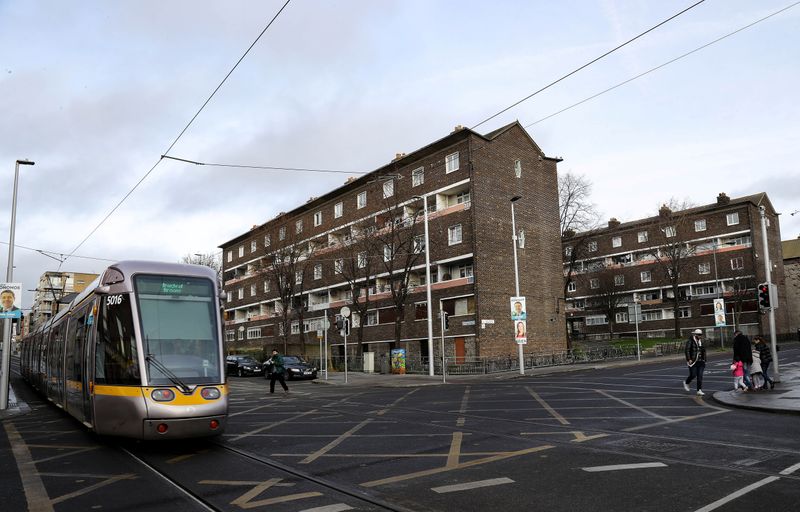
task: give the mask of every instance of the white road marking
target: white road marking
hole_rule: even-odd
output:
[[[628,464],[612,465],[589,467],[580,468],[587,472],[599,472],[623,470],[648,468],[667,467],[666,464],[659,462],[655,462],[651,463],[642,463]]]
[[[800,463],[799,463],[785,469],[778,474],[785,475],[789,475],[796,471],[800,468]]]
[[[343,503],[331,505],[326,506],[313,508],[311,509],[306,509],[299,512],[340,512],[349,510],[353,510],[353,508]]]
[[[504,477],[498,478],[472,482],[439,487],[430,489],[437,493],[447,493],[468,490],[485,487],[514,483],[514,480]]]
[[[743,488],[738,491],[697,510],[696,512],[709,512],[718,508],[756,489],[780,479],[779,477],[768,477]]]

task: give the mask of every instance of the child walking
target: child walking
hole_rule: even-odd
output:
[[[742,361],[736,361],[731,364],[732,373],[734,377],[734,391],[747,391],[747,387],[744,383],[744,369]]]
[[[754,347],[752,351],[753,362],[750,367],[750,375],[754,390],[759,390],[763,388],[765,383],[762,370],[760,354],[757,348]]]

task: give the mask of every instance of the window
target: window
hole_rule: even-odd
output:
[[[322,264],[316,264],[314,267],[314,279],[317,280],[322,278]]]
[[[596,240],[591,242],[588,242],[587,247],[589,252],[596,252],[598,247]]]
[[[452,273],[454,277],[461,278],[473,277],[473,266],[470,264],[465,264],[463,265],[458,265],[453,268]]]
[[[384,245],[383,252],[383,256],[384,262],[390,262],[393,258],[391,245]]]
[[[652,279],[651,271],[642,271],[640,274],[641,282],[650,282]]]
[[[243,328],[240,328],[238,332],[238,340],[244,340],[244,336],[245,332]]]
[[[227,253],[227,262],[232,262],[233,256],[233,252],[229,250]]]
[[[244,255],[244,246],[240,246],[238,251],[238,255],[239,257],[243,257]]]
[[[383,198],[387,198],[393,196],[394,194],[394,181],[395,180],[391,179],[389,180],[384,182],[383,185]]]
[[[706,231],[706,222],[705,218],[700,220],[696,220],[694,223],[694,227],[696,232]]]
[[[598,289],[600,286],[600,282],[599,278],[594,278],[590,279],[590,288],[593,289]]]
[[[608,323],[607,319],[605,315],[596,315],[592,316],[587,316],[585,319],[585,323],[587,326],[592,325],[604,325]]]
[[[343,213],[343,204],[344,203],[340,202],[334,205],[334,218],[338,218],[342,217]]]
[[[465,192],[461,192],[456,195],[456,204],[469,204],[471,200],[471,196],[469,191],[463,191]]]
[[[250,286],[250,295],[251,297],[255,296],[257,292],[257,288],[255,284],[254,284]]]
[[[628,313],[626,312],[617,312],[615,316],[615,322],[618,323],[628,323]]]
[[[663,320],[663,310],[650,310],[648,311],[642,311],[642,320],[646,321]]]
[[[680,308],[679,311],[679,318],[690,318],[691,316],[691,308]]]
[[[706,262],[707,263],[700,263],[698,266],[698,273],[701,274],[710,274],[711,268],[711,267],[710,263]]]
[[[249,339],[253,339],[261,337],[261,328],[259,327],[251,327],[247,329],[247,338]]]
[[[367,195],[366,191],[362,191],[364,192],[360,192],[357,196],[357,208],[363,208],[366,206],[367,202]]]
[[[524,230],[520,229],[518,235],[518,246],[521,250],[525,248],[525,234]]]
[[[271,244],[271,235],[267,234],[264,238],[264,246],[265,248],[270,246]]]
[[[265,294],[269,292],[270,290],[270,284],[269,280],[265,280],[264,283],[263,289]]]
[[[454,245],[462,242],[462,228],[461,224],[457,224],[448,228],[448,239],[449,245]]]
[[[732,270],[740,270],[744,269],[744,266],[743,257],[735,257],[737,258],[732,258],[730,261]]]
[[[314,226],[317,227],[321,225],[322,223],[322,211],[319,211],[314,214]]]
[[[232,293],[230,292],[226,292],[226,302],[231,302],[232,300]]]
[[[295,224],[296,229],[295,230],[297,234],[298,234],[302,233],[303,229],[303,219],[301,219],[296,221],[296,226]]]
[[[739,224],[739,216],[738,212],[733,212],[735,213],[731,213],[727,214],[726,218],[727,224],[728,226],[735,225]]]
[[[622,241],[621,237],[617,236],[612,238],[612,247],[617,248],[617,247],[621,247],[622,243]]]
[[[293,321],[291,324],[290,328],[291,330],[291,334],[300,334],[300,328],[299,321]]]
[[[638,232],[638,241],[639,243],[643,243],[648,241],[648,232],[646,231],[642,231]]]
[[[242,288],[238,288],[237,293],[237,298],[240,300],[244,298],[244,289]]]
[[[623,286],[624,284],[624,275],[620,275],[622,274],[618,275],[615,275],[614,278],[614,282],[615,286]]]
[[[225,338],[227,342],[231,342],[235,341],[235,331],[231,330],[227,330],[225,334]]]
[[[279,229],[279,240],[281,241],[285,240],[286,236],[286,230],[285,226],[284,226]]]
[[[576,286],[576,282],[572,281],[573,282],[568,283],[567,290],[567,292],[575,292],[577,287]]]
[[[713,295],[716,294],[716,289],[714,285],[702,285],[698,286],[694,286],[693,291],[693,296]]]
[[[457,171],[459,168],[459,153],[455,152],[446,156],[445,162],[446,164],[446,173]]]
[[[253,241],[251,241],[250,247],[251,253],[255,252],[257,249],[257,243],[254,239]]]
[[[413,170],[412,173],[412,186],[418,186],[424,184],[424,167],[420,167]]]
[[[514,170],[516,178],[521,178],[522,171],[521,162],[518,158],[514,163]]]
[[[336,259],[334,262],[334,273],[337,274],[341,274],[343,271],[344,264],[344,260],[342,259]]]
[[[296,271],[295,274],[295,282],[298,286],[299,285],[303,283],[303,271]]]
[[[414,237],[413,245],[413,249],[415,253],[420,253],[424,251],[425,249],[425,242],[424,235],[419,235]]]
[[[675,226],[666,226],[664,230],[665,236],[668,238],[675,237],[676,235],[676,230]]]
[[[365,268],[367,265],[367,252],[366,251],[358,253],[357,258],[358,267],[361,268]]]
[[[572,254],[573,249],[571,246],[567,246],[566,248],[565,246],[564,252],[566,257],[570,257]]]

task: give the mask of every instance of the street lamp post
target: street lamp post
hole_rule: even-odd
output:
[[[416,200],[420,198],[423,200],[424,218],[424,236],[425,252],[426,274],[427,319],[428,335],[428,349],[429,375],[434,377],[433,340],[433,330],[432,307],[430,261],[429,238],[429,225],[428,212],[427,195],[415,196]]]
[[[6,410],[8,406],[10,375],[10,357],[11,343],[12,319],[9,318],[4,320],[4,331],[1,367],[2,375],[0,378],[0,410]],[[12,201],[12,212],[10,228],[10,236],[6,282],[12,282],[13,278],[13,268],[16,214],[17,194],[19,171],[19,165],[34,165],[34,161],[24,160],[16,160],[13,192]]]
[[[519,297],[520,295],[519,277],[517,251],[517,234],[515,220],[515,202],[522,198],[520,196],[513,196],[511,200],[512,234],[514,263],[515,281],[515,296]],[[524,376],[524,369],[523,346],[520,342],[518,345],[519,367],[520,374]]]

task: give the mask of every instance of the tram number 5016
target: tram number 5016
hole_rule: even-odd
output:
[[[117,295],[110,295],[106,297],[106,305],[108,306],[112,306],[121,305],[123,301],[123,297],[122,293]]]

